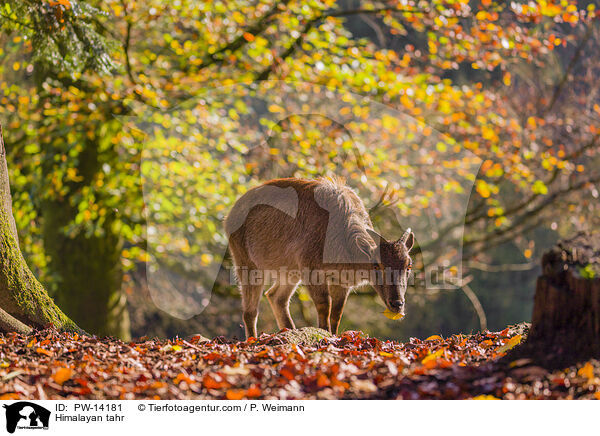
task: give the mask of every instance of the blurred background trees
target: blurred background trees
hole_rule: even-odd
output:
[[[456,291],[414,289],[404,323],[386,320],[368,288],[351,297],[341,326],[392,338],[500,327],[530,318],[534,276],[541,252],[561,234],[598,227],[598,154],[600,130],[599,67],[600,35],[599,16],[593,1],[548,1],[520,2],[448,0],[370,2],[353,0],[293,1],[90,1],[55,0],[36,2],[1,1],[0,104],[20,246],[27,260],[63,310],[82,327],[91,332],[121,336],[190,334],[241,336],[238,293],[221,275],[203,312],[189,320],[179,320],[156,308],[149,294],[144,263],[153,261],[159,247],[218,266],[220,261],[197,247],[223,244],[219,223],[241,191],[271,176],[313,177],[340,171],[371,208],[376,225],[391,234],[416,216],[442,223],[448,206],[439,201],[457,191],[469,176],[460,172],[467,159],[448,159],[452,153],[478,156],[481,162],[464,217],[416,239],[422,256],[441,256],[435,249],[446,237],[462,240],[463,278]],[[214,91],[266,80],[311,83],[344,98],[342,125],[266,93],[252,98],[271,102],[259,111],[247,102],[247,95]],[[208,152],[198,154],[199,170],[166,162],[143,171],[143,152],[153,142],[129,125],[130,118],[147,111],[164,132],[153,144],[180,154],[202,143]],[[431,164],[455,172],[458,182],[444,179],[434,190],[420,183],[418,170],[393,150],[399,141]],[[185,214],[176,239],[162,232],[147,245],[148,222],[160,223],[166,216]],[[144,202],[142,179],[160,185],[162,211]],[[313,308],[301,290],[294,303],[295,319],[314,322]],[[192,278],[197,272],[184,261],[168,267]],[[260,328],[274,331],[275,325],[265,305]],[[391,110],[372,111],[356,96],[362,96]],[[401,182],[392,182],[389,174],[401,174]],[[244,123],[255,114],[257,125]]]

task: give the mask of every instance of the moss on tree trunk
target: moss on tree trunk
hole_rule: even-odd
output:
[[[0,127],[0,272],[0,331],[14,331],[25,333],[29,331],[31,327],[45,327],[51,324],[60,330],[83,332],[80,328],[63,313],[49,296],[28,267],[19,248],[15,222],[12,213],[12,205],[2,132]]]

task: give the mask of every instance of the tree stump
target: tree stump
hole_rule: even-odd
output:
[[[570,239],[561,241],[542,257],[542,275],[538,278],[534,301],[531,329],[523,351],[528,350],[541,360],[559,365],[565,365],[595,357],[600,357],[600,234],[593,235],[581,233]]]

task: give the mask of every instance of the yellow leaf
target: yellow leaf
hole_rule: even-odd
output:
[[[441,357],[445,351],[445,348],[442,348],[433,353],[428,354],[422,361],[421,363],[425,364],[431,361],[434,361]]]
[[[53,378],[55,382],[61,385],[70,379],[72,375],[72,371],[70,368],[66,368],[62,367],[64,368],[59,368],[52,378]]]
[[[379,354],[384,357],[393,357],[393,353],[386,352],[382,351],[380,351]]]
[[[487,17],[487,12],[483,10],[480,10],[476,15],[476,19],[479,20],[485,20]]]
[[[280,106],[273,104],[268,107],[269,111],[275,113],[284,112],[284,108]]]
[[[498,353],[504,353],[509,350],[511,349],[520,343],[522,339],[522,335],[516,335],[510,339],[502,346],[496,349],[497,354]]]
[[[183,348],[179,345],[173,345],[172,348],[173,351],[176,352],[181,351]]]
[[[439,335],[433,335],[429,337],[425,340],[427,341],[432,340],[443,340],[443,338]]]
[[[591,363],[587,362],[583,367],[579,369],[577,373],[579,375],[577,376],[582,376],[588,379],[588,380],[594,378],[594,368],[591,364]]]
[[[383,313],[387,318],[393,320],[397,320],[402,318],[405,316],[402,314],[393,312],[388,309],[386,309]]]
[[[383,127],[387,130],[391,130],[398,126],[398,119],[389,115],[384,115],[382,118],[382,123]]]
[[[471,398],[473,400],[500,400],[500,399],[492,395],[481,395]]]

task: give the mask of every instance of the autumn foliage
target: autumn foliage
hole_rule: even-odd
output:
[[[214,256],[224,215],[237,197],[251,187],[275,175],[313,178],[331,172],[346,177],[366,201],[414,228],[428,213],[434,226],[416,237],[424,257],[451,253],[434,247],[449,240],[464,243],[465,266],[494,263],[492,247],[512,242],[527,261],[540,257],[541,242],[531,231],[542,227],[564,232],[597,223],[599,123],[598,86],[599,12],[594,2],[567,0],[510,1],[426,0],[345,2],[328,0],[178,2],[105,0],[92,2],[61,0],[46,2],[7,0],[0,21],[3,45],[0,66],[0,116],[5,127],[11,181],[23,255],[66,312],[91,333],[127,336],[125,298],[134,292],[136,271],[169,251],[181,258],[198,257],[192,264],[219,268],[220,256]],[[140,163],[151,144],[122,122],[150,110],[153,123],[165,128],[158,140],[164,156],[147,169]],[[332,95],[328,106],[341,102],[335,117],[316,117],[316,104],[292,105],[289,96],[300,94],[293,88],[287,93],[269,88],[269,81],[315,87],[317,95]],[[260,84],[267,92],[250,105],[239,84]],[[90,270],[71,275],[79,246],[85,246]],[[190,156],[200,153],[201,174],[169,157]],[[158,230],[152,241],[150,223],[160,223],[172,215],[173,231]],[[88,307],[78,299],[94,282],[101,284],[89,294],[98,298]],[[453,176],[437,180],[419,169],[444,168]],[[461,171],[466,162],[455,154],[482,161],[473,173]],[[460,191],[471,202],[463,207],[444,200]],[[180,261],[171,270],[199,273]],[[376,226],[392,222],[384,216],[373,216]],[[248,152],[270,140],[264,152]],[[143,199],[143,188],[154,193],[150,201]],[[413,150],[418,159],[409,160],[404,150]],[[448,221],[455,207],[461,218]],[[93,320],[90,311],[107,314]],[[556,208],[570,211],[560,217]],[[260,109],[255,121],[247,119]],[[120,301],[116,311],[109,302]]]
[[[57,333],[52,330],[41,331],[29,336],[13,334],[0,337],[0,399],[57,399],[68,398],[91,399],[333,399],[509,399],[542,398],[600,398],[600,363],[596,361],[585,362],[563,370],[549,371],[533,364],[529,359],[511,360],[507,353],[522,341],[527,332],[527,325],[519,325],[497,332],[484,332],[472,335],[454,335],[445,339],[437,335],[422,340],[414,338],[405,343],[378,340],[358,331],[347,331],[340,336],[322,339],[313,344],[292,343],[282,334],[265,334],[240,343],[219,338],[209,341],[199,336],[168,341],[142,339],[128,344],[118,340]]]

